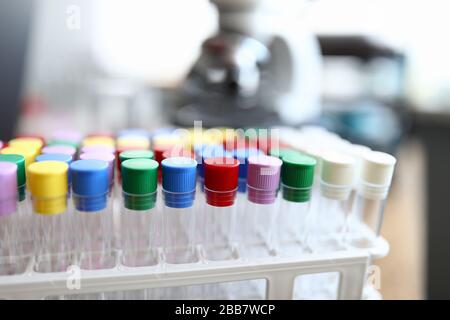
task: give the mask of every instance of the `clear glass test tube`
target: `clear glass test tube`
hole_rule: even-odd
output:
[[[33,163],[28,168],[28,181],[32,199],[33,211],[33,228],[35,239],[35,251],[36,261],[35,268],[37,272],[65,272],[73,262],[74,246],[73,230],[72,221],[67,213],[67,203],[68,181],[67,177],[68,167],[66,163],[55,161],[43,161],[45,162]]]
[[[115,258],[112,245],[113,239],[113,227],[112,214],[110,200],[108,196],[110,184],[109,181],[109,166],[106,161],[98,160],[80,160],[73,162],[70,166],[70,173],[71,171],[74,211],[74,221],[76,229],[77,238],[77,252],[81,268],[89,270],[114,268],[115,264]]]
[[[310,213],[310,207],[314,178],[314,174],[317,162],[314,158],[297,153],[289,153],[282,158],[283,163],[281,177],[282,182],[281,186],[280,205],[277,218],[278,231],[277,234],[277,250],[280,255],[287,256],[298,256],[306,251],[306,238],[309,227]]]
[[[385,153],[372,151],[365,154],[362,160],[362,165],[360,177],[358,181],[356,197],[355,203],[347,221],[346,239],[346,243],[352,247],[362,248],[366,248],[374,246],[376,241],[379,236],[383,219],[383,213],[394,171],[396,160],[393,156]]]
[[[209,158],[204,161],[205,177],[205,195],[207,203],[204,214],[206,235],[204,245],[207,260],[226,260],[233,259],[234,253],[232,239],[235,238],[234,233],[234,227],[236,211],[236,207],[235,202],[238,184],[238,173],[239,161],[235,159],[221,157],[223,158]]]
[[[7,162],[0,162],[0,190],[2,191],[0,195],[0,275],[8,275],[22,273],[24,270],[24,264],[21,247],[20,217],[18,214],[17,195],[17,166],[15,163]]]
[[[122,162],[122,184],[123,200],[121,212],[121,220],[120,234],[122,255],[122,259],[121,263],[127,266],[136,267],[157,265],[159,262],[159,253],[158,249],[162,244],[162,226],[161,221],[157,216],[156,204],[157,196],[158,163],[150,159],[131,159]]]
[[[195,220],[195,212],[193,207],[195,196],[197,162],[191,158],[185,157],[173,157],[162,160],[163,190],[163,194],[165,206],[163,214],[164,216],[165,240],[165,258],[167,263],[177,264],[184,263],[191,263],[199,261],[196,255],[194,244],[195,242],[194,234]]]

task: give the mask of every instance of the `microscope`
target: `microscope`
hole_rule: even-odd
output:
[[[320,89],[321,55],[317,39],[308,28],[302,15],[307,0],[210,0],[218,9],[218,31],[215,35],[203,42],[200,56],[193,66],[179,92],[178,106],[174,115],[177,125],[191,126],[194,121],[202,120],[204,126],[226,126],[237,127],[287,125],[298,125],[315,119],[320,113]]]

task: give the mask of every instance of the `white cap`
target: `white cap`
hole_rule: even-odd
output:
[[[382,199],[386,198],[392,179],[396,162],[396,158],[386,153],[373,151],[365,154],[363,158],[361,171],[360,184],[360,190],[364,197],[375,199]]]
[[[371,152],[371,150],[368,146],[353,144],[349,144],[351,145],[346,146],[345,151],[350,156],[354,157],[355,161],[355,171],[354,176],[353,187],[356,188],[361,175],[362,164],[364,157],[366,153]]]
[[[339,200],[344,200],[348,198],[353,184],[355,161],[353,157],[338,153],[327,153],[322,156],[321,189],[322,194],[326,197]]]

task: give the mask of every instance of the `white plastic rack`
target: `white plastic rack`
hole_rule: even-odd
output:
[[[383,238],[379,238],[375,247],[367,250],[356,249],[328,254],[307,254],[298,258],[284,258],[275,256],[270,258],[251,261],[241,259],[236,251],[236,259],[219,262],[205,261],[202,248],[198,246],[197,251],[200,262],[192,264],[176,265],[165,264],[162,260],[157,266],[132,268],[124,266],[117,262],[116,268],[101,270],[80,270],[80,289],[72,290],[67,284],[73,274],[64,272],[58,273],[38,273],[33,271],[34,261],[30,259],[27,270],[23,275],[0,276],[0,299],[41,299],[51,296],[58,296],[105,292],[111,292],[208,284],[259,279],[267,279],[267,299],[292,299],[295,279],[300,275],[331,272],[338,272],[340,276],[337,299],[358,299],[367,298],[367,294],[363,294],[367,270],[369,262],[386,256],[389,251],[389,244]],[[120,251],[115,257],[120,261]],[[377,292],[370,288],[373,293],[377,296]]]

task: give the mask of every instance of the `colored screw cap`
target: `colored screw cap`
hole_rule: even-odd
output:
[[[71,164],[73,160],[72,156],[68,154],[59,153],[56,153],[52,154],[43,154],[39,156],[36,158],[36,162],[51,161],[60,161],[65,163],[69,165]]]
[[[29,138],[17,138],[9,141],[9,145],[12,147],[20,147],[32,149],[36,151],[36,153],[40,153],[39,152],[43,146],[43,143],[41,139],[35,138],[31,138],[27,137]]]
[[[241,192],[246,192],[247,182],[248,162],[248,158],[251,156],[263,155],[265,154],[261,151],[255,148],[239,148],[234,151],[234,157],[239,160],[240,164],[239,169],[239,174],[238,191]]]
[[[35,212],[41,214],[59,214],[65,212],[67,208],[68,178],[68,166],[66,163],[57,161],[45,161],[33,163],[28,167],[27,172],[28,184],[33,200],[33,207]]]
[[[152,160],[154,158],[154,154],[152,151],[148,150],[132,150],[128,151],[121,152],[119,158],[121,163],[127,160],[134,159],[148,159]]]
[[[97,132],[92,132],[86,135],[86,137],[90,138],[95,137],[100,137],[115,138],[115,134],[111,132],[107,131],[95,131]]]
[[[148,131],[144,129],[134,128],[128,128],[130,129],[126,129],[120,130],[117,134],[117,136],[120,137],[135,136],[148,138],[149,136],[149,135]]]
[[[187,157],[172,157],[162,161],[162,175],[163,179],[162,182],[164,195],[164,199],[166,206],[174,208],[186,208],[192,206],[195,196],[197,163],[194,159]]]
[[[283,157],[283,163],[281,173],[283,188],[283,198],[288,201],[295,202],[305,202],[310,200],[312,187],[314,179],[314,171],[317,163],[314,158],[300,154],[290,154]]]
[[[97,153],[110,153],[114,155],[116,151],[114,147],[103,145],[93,145],[89,146],[85,146],[81,148],[81,153],[92,153],[90,152]]]
[[[181,157],[189,158],[193,159],[195,158],[195,154],[189,150],[184,148],[175,148],[177,147],[173,148],[164,152],[162,156],[163,158],[163,160],[168,158]]]
[[[0,162],[0,191],[1,189],[0,198],[0,217],[8,215],[16,212],[17,208],[17,165],[11,162]]]
[[[156,161],[149,159],[144,159],[133,159],[122,161],[122,187],[124,194],[124,204],[126,208],[133,210],[147,210],[154,207],[156,200],[157,178],[157,172],[159,165]]]
[[[296,155],[301,154],[299,151],[293,149],[287,148],[282,148],[278,149],[271,149],[269,153],[270,156],[279,157],[277,158],[281,159],[285,156],[292,154]]]
[[[119,149],[126,149],[131,150],[129,149],[144,150],[149,150],[150,148],[150,141],[148,138],[140,137],[120,137],[122,138],[118,138],[116,142],[118,150]]]
[[[109,188],[109,166],[106,161],[98,160],[80,160],[73,162],[70,166],[70,170],[72,185],[73,196],[76,209],[80,211],[91,212],[99,211],[106,208],[107,200],[107,196]]]
[[[77,149],[72,146],[66,145],[55,145],[53,146],[48,146],[43,148],[41,152],[43,154],[64,154],[69,155],[72,157],[74,157],[76,153]]]
[[[78,142],[69,141],[63,140],[49,140],[51,141],[47,142],[47,146],[62,146],[60,145],[66,146],[70,146],[76,148],[78,148],[79,144]]]
[[[271,204],[276,200],[276,196],[280,181],[280,173],[282,164],[281,160],[275,157],[260,155],[258,156],[252,156],[248,158],[248,175],[247,179],[248,187],[248,200],[255,203],[262,204]]]
[[[108,163],[108,174],[109,184],[112,184],[114,181],[114,167],[115,157],[113,154],[105,152],[91,152],[87,153],[84,153],[80,155],[80,159],[83,160],[99,160],[104,161]]]
[[[66,129],[67,130],[58,130],[52,133],[51,138],[50,140],[55,141],[61,141],[70,142],[77,145],[81,142],[82,138],[82,134],[79,132],[74,130],[70,130]]]
[[[36,155],[34,150],[32,150],[20,147],[8,147],[1,150],[0,149],[0,154],[8,155],[9,154],[16,155],[20,155],[24,157],[25,159],[25,164],[26,168],[31,164],[34,162],[35,158]]]
[[[235,200],[238,185],[239,161],[236,159],[224,157],[218,158],[209,158],[204,161],[204,173],[205,177],[204,184],[207,203],[213,206],[224,207],[233,205]]]
[[[212,145],[205,145],[201,151],[201,153],[197,158],[197,160],[199,164],[198,166],[198,170],[200,177],[204,178],[205,173],[204,172],[204,163],[206,159],[215,158],[233,158],[233,153],[225,150],[222,145],[210,144]]]
[[[320,186],[322,195],[328,198],[338,200],[346,200],[350,194],[354,180],[355,160],[353,157],[338,153],[330,152],[324,154],[322,157],[321,180]]]
[[[43,146],[44,145],[46,144],[46,140],[44,136],[36,134],[22,133],[16,135],[17,138],[33,138],[41,140]]]
[[[89,146],[102,145],[106,146],[115,147],[115,139],[110,137],[88,137],[84,139],[82,143],[83,146]]]
[[[18,197],[19,201],[21,201],[25,200],[26,178],[25,159],[24,157],[20,155],[8,154],[2,155],[4,154],[0,154],[0,162],[8,162],[16,164],[17,168],[17,185]]]

